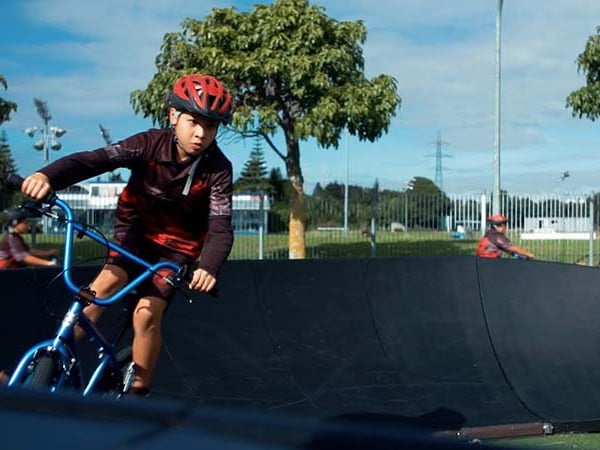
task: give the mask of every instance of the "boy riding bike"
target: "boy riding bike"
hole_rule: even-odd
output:
[[[182,265],[194,264],[189,283],[189,289],[208,292],[216,286],[219,269],[229,255],[233,242],[231,218],[232,202],[232,165],[217,145],[216,138],[219,124],[230,122],[232,114],[232,96],[220,81],[209,75],[191,74],[182,77],[175,82],[167,100],[170,128],[148,130],[97,150],[77,153],[64,157],[25,178],[21,191],[38,201],[54,190],[60,190],[86,179],[121,168],[129,168],[131,173],[127,186],[120,195],[116,211],[115,241],[124,248],[151,263],[167,260]],[[152,375],[160,352],[162,315],[176,291],[158,275],[138,287],[139,299],[134,309],[132,319],[134,335],[132,348],[135,367],[135,378],[130,392],[143,396],[148,396]],[[142,269],[118,254],[111,251],[107,262],[90,287],[97,297],[109,297]],[[83,312],[94,322],[100,318],[103,308],[92,303]]]
[[[22,235],[28,232],[31,227],[27,220],[34,215],[27,208],[21,207],[9,211],[6,216],[6,223],[4,227],[4,234],[0,243],[0,270],[5,269],[16,269],[31,266],[57,266],[55,258],[58,252],[53,249],[49,250],[35,249],[30,247],[25,241]]]
[[[500,258],[503,252],[513,255],[515,254],[521,257],[529,259],[533,259],[535,255],[512,243],[505,233],[507,229],[508,218],[501,214],[495,214],[487,218],[490,228],[478,242],[475,253],[477,256],[485,258]]]

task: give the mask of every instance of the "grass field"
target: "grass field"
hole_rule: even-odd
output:
[[[552,449],[561,450],[566,449],[589,450],[596,450],[600,449],[600,433],[570,433],[568,434],[559,434],[540,437],[534,437],[507,439],[488,441],[484,442],[489,445],[496,445],[506,447],[513,447],[517,449]]]
[[[376,235],[375,255],[380,256],[442,256],[473,255],[479,235],[473,234],[464,239],[453,239],[449,233],[438,231],[414,231],[406,234],[402,233],[380,232]],[[306,250],[308,258],[363,257],[372,256],[372,244],[370,238],[355,231],[345,236],[340,232],[329,232],[311,231],[306,233]],[[513,242],[526,248],[541,260],[571,263],[587,263],[589,251],[589,240],[568,240],[520,241],[518,236],[513,236]],[[288,234],[274,234],[265,236],[263,247],[264,259],[286,259],[288,252]],[[237,236],[231,258],[236,259],[254,259],[258,257],[258,238],[254,236]],[[598,262],[600,255],[599,245],[594,245],[594,261]]]
[[[472,255],[479,237],[477,234],[468,235],[466,239],[453,239],[449,233],[440,231],[417,231],[405,233],[377,232],[375,248],[369,236],[364,236],[360,231],[352,230],[345,236],[342,231],[329,232],[319,231],[310,231],[305,234],[307,258],[325,258],[370,257],[374,252],[376,256],[447,256]],[[516,244],[524,247],[536,255],[536,259],[557,262],[587,264],[591,244],[586,240],[560,240],[528,241],[520,242],[518,236],[510,236]],[[257,235],[236,235],[230,259],[259,259],[261,245]],[[288,259],[288,234],[267,234],[262,243],[262,259]],[[103,261],[107,249],[87,240],[75,240],[74,263],[80,263],[87,261]],[[62,235],[50,235],[38,234],[36,238],[36,246],[43,248],[62,247]],[[593,259],[596,264],[600,259],[600,250],[594,241]]]

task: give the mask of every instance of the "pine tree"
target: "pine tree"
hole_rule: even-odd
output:
[[[16,172],[17,168],[11,153],[6,132],[5,130],[1,130],[0,135],[0,174],[2,175],[11,172]],[[11,205],[14,194],[14,192],[7,190],[0,185],[0,209],[4,209]]]
[[[238,179],[234,182],[234,191],[239,192],[243,191],[250,192],[257,192],[261,191],[270,193],[272,188],[267,177],[268,171],[264,157],[264,153],[261,145],[261,141],[257,138],[255,141],[248,160],[245,164]]]
[[[12,112],[17,110],[17,104],[11,101],[6,100],[0,97],[0,124],[1,124],[10,120],[10,116]],[[5,89],[9,88],[7,82],[4,76],[0,73],[0,85]]]
[[[0,173],[16,172],[16,165],[13,158],[11,154],[10,147],[8,144],[8,140],[7,135],[5,130],[1,130],[0,135]]]

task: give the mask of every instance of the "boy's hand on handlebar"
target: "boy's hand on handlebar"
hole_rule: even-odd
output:
[[[46,175],[39,172],[37,172],[25,178],[21,189],[23,193],[36,200],[42,200],[53,190]]]
[[[209,292],[215,287],[216,283],[216,278],[205,270],[198,267],[192,274],[192,276],[188,286],[191,289],[203,292]]]

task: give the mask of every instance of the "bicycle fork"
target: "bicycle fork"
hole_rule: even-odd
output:
[[[67,338],[73,335],[73,329],[77,321],[82,309],[82,305],[74,301],[71,306],[63,318],[57,334],[52,340],[47,340],[39,343],[29,349],[21,359],[18,364],[8,382],[8,387],[13,386],[18,384],[27,383],[29,377],[42,357],[49,356],[55,361],[57,372],[52,386],[47,386],[53,391],[63,386],[69,380],[75,389],[81,387],[81,377],[79,368],[78,359],[73,350],[72,339]]]

